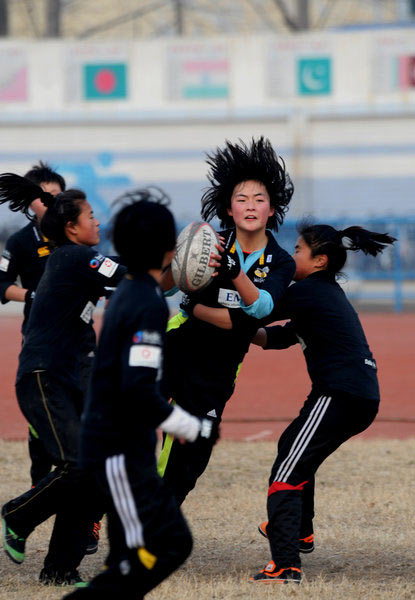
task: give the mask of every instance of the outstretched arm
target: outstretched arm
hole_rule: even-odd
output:
[[[193,315],[197,318],[201,320],[223,329],[232,329],[232,322],[229,314],[229,310],[225,308],[214,308],[201,304],[196,304],[193,310]]]

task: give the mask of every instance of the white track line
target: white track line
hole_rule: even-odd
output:
[[[273,432],[272,430],[264,430],[262,431],[257,433],[246,437],[243,440],[248,442],[257,440],[268,436],[274,433]]]

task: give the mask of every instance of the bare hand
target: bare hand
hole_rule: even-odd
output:
[[[218,269],[221,266],[222,254],[224,252],[224,248],[222,244],[225,240],[222,236],[218,236],[221,242],[220,244],[215,244],[215,246],[219,252],[219,254],[211,253],[210,258],[209,265],[210,267],[214,267]],[[217,271],[212,274],[212,278],[218,275]]]

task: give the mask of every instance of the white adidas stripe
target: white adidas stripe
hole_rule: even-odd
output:
[[[126,539],[126,543],[129,548],[137,548],[144,545],[142,524],[138,516],[133,496],[125,467],[125,455],[118,455],[107,458],[105,464],[106,470],[106,474],[114,504],[124,529]]]
[[[317,402],[296,438],[287,456],[281,464],[278,470],[274,481],[286,482],[287,480],[316,430],[322,419],[331,401],[331,397],[321,396]]]

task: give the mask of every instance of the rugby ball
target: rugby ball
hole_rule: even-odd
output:
[[[175,283],[180,290],[187,293],[203,290],[211,281],[215,268],[209,266],[210,258],[212,252],[216,253],[218,252],[215,246],[219,241],[217,234],[210,224],[203,222],[193,222],[184,228],[178,236],[175,255],[171,264],[172,274]]]

